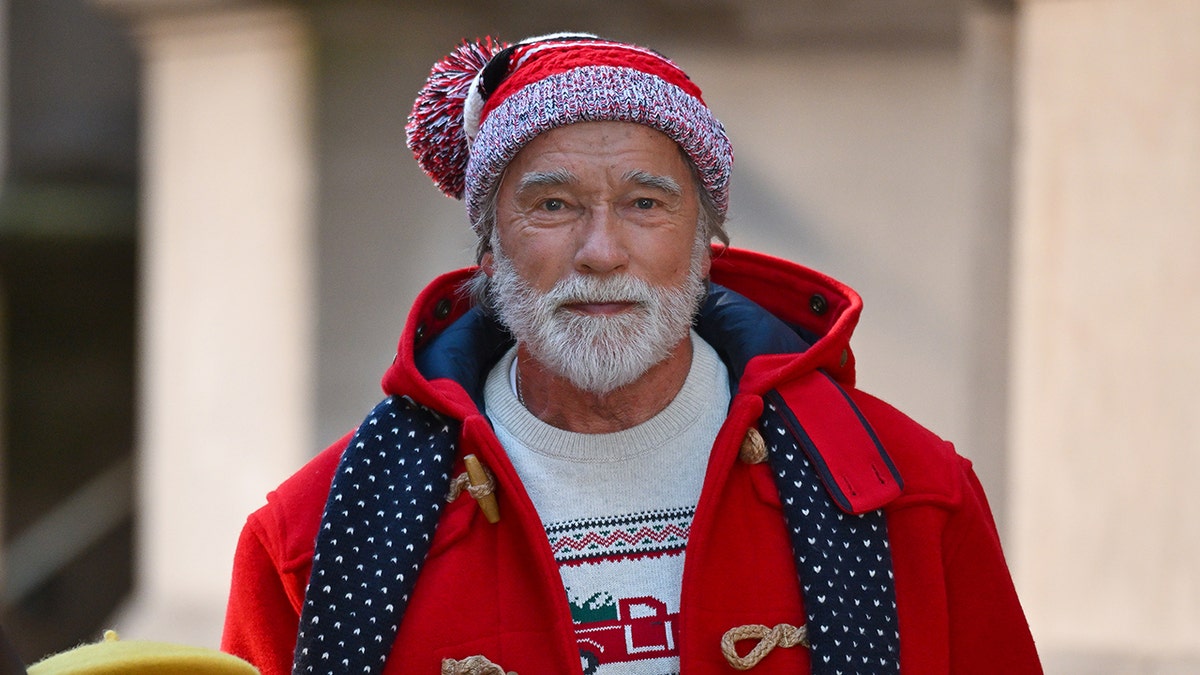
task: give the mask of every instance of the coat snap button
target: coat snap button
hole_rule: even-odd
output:
[[[750,464],[758,464],[767,461],[767,452],[764,440],[759,431],[755,428],[751,427],[747,431],[739,450],[739,458],[743,463]]]
[[[828,309],[828,301],[821,293],[814,293],[809,300],[809,305],[812,312],[819,316],[824,315]]]
[[[435,318],[440,319],[438,320],[444,319],[449,315],[452,307],[452,304],[450,300],[446,298],[442,298],[436,303],[433,311]]]

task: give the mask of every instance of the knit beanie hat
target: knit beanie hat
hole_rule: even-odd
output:
[[[537,135],[554,128],[585,121],[622,121],[643,124],[664,133],[681,147],[698,170],[700,182],[722,216],[727,209],[729,180],[733,159],[732,148],[724,129],[702,99],[700,90],[676,64],[654,50],[584,34],[571,33],[540,36],[510,46],[490,38],[475,42],[465,41],[450,55],[435,64],[416,101],[406,127],[408,144],[421,167],[446,195],[465,200],[470,223],[478,223],[484,200],[518,152]]]

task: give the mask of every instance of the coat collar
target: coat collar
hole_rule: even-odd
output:
[[[717,350],[730,369],[732,385],[739,391],[761,395],[783,380],[820,368],[844,385],[854,385],[854,361],[848,343],[861,311],[861,300],[855,291],[831,278],[804,267],[773,257],[734,248],[714,248],[710,292],[695,322],[696,331]],[[492,318],[471,303],[461,290],[476,268],[466,268],[438,277],[418,297],[400,339],[397,355],[382,381],[385,393],[408,395],[421,404],[462,420],[482,410],[482,386],[492,365],[512,345],[512,337]]]

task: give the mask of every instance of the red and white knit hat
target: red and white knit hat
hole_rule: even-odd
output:
[[[489,38],[474,42],[464,41],[452,54],[435,64],[406,125],[408,145],[422,168],[446,195],[466,200],[470,222],[477,223],[482,201],[520,149],[538,135],[553,128],[586,121],[627,121],[649,126],[672,138],[694,162],[703,186],[722,215],[726,211],[733,152],[725,130],[700,97],[701,91],[678,66],[654,50],[581,33],[543,35],[510,46]]]

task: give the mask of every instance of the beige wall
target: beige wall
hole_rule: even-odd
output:
[[[1012,448],[1017,578],[1036,634],[1060,672],[1159,672],[1155,663],[1190,663],[1174,673],[1200,666],[1200,494],[1194,479],[1200,472],[1200,171],[1200,3],[1193,0],[1058,0],[1024,2],[1021,8],[1019,70],[1019,197],[1015,276]],[[1101,661],[1081,658],[1082,653],[1101,654]]]

